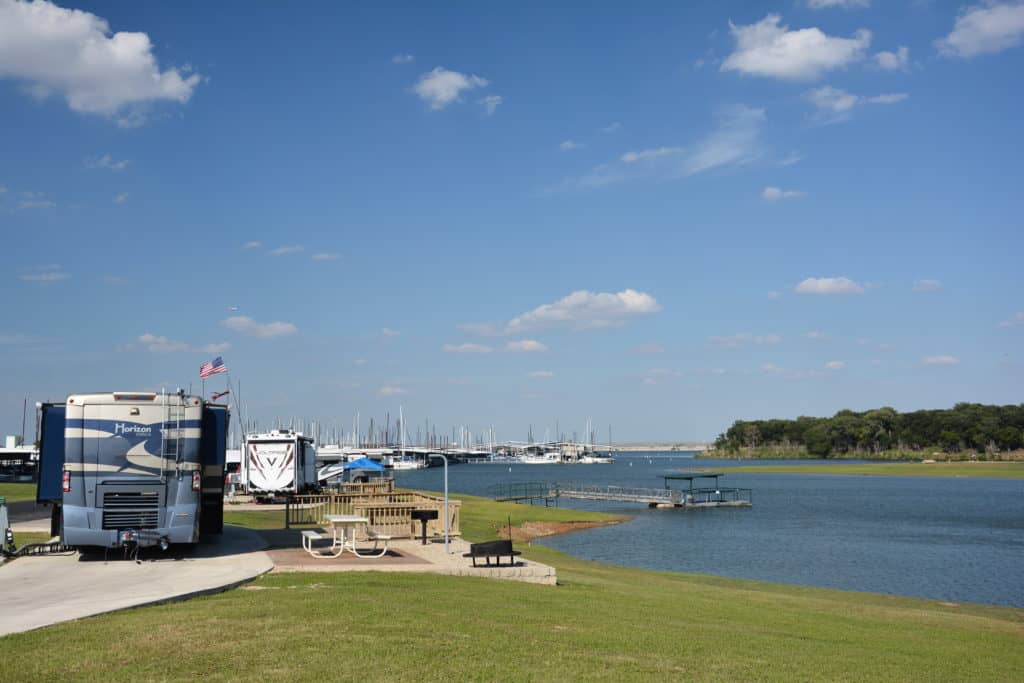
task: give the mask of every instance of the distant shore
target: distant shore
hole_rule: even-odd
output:
[[[688,451],[697,452],[703,452],[711,449],[712,445],[708,443],[665,442],[663,443],[647,442],[641,443],[631,443],[627,442],[614,445],[611,449],[616,452],[684,452]]]
[[[797,464],[779,465],[743,466],[730,468],[728,472],[747,473],[807,474],[840,475],[893,476],[927,477],[970,477],[1024,479],[1024,461],[1012,462],[983,462],[971,461],[949,462],[884,462],[862,463],[832,463],[819,461]]]
[[[875,452],[862,452],[852,451],[844,453],[831,453],[826,460],[863,460],[901,462],[941,461],[946,462],[972,462],[976,461],[1013,462],[1024,461],[1024,450],[1006,451],[995,453],[979,453],[973,450],[947,453],[933,449],[917,450],[893,450]],[[810,454],[804,449],[767,447],[743,448],[733,451],[721,448],[709,449],[710,457],[722,459],[751,460],[822,460],[820,456]]]

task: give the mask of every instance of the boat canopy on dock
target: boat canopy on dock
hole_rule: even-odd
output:
[[[689,481],[690,488],[694,488],[693,484],[694,480],[701,479],[709,479],[713,478],[715,481],[715,487],[718,488],[718,481],[719,477],[725,476],[725,473],[719,472],[679,472],[661,476],[665,481],[665,488],[670,488],[669,481],[674,480]]]

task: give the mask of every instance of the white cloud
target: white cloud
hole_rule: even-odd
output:
[[[827,340],[830,337],[827,334],[819,331],[808,331],[804,336],[809,339],[819,341]]]
[[[472,353],[479,354],[490,353],[494,350],[490,346],[473,343],[464,343],[459,345],[449,344],[444,344],[442,348],[443,351],[449,353],[458,353],[463,354]]]
[[[547,350],[547,347],[538,341],[526,339],[528,340],[509,341],[505,346],[505,350],[511,352],[543,352]]]
[[[52,271],[54,272],[31,273],[23,274],[18,276],[20,280],[35,282],[54,282],[64,280],[71,277],[69,273],[58,271]]]
[[[909,96],[904,93],[881,94],[876,96],[866,97],[853,94],[831,86],[824,86],[806,93],[806,97],[818,110],[821,119],[825,122],[835,122],[847,119],[854,108],[867,104],[894,104],[906,100]]]
[[[745,333],[742,333],[729,336],[712,336],[708,337],[708,348],[724,349],[741,348],[750,345],[774,345],[782,342],[782,337],[776,334],[760,335],[753,335]]]
[[[56,203],[47,197],[46,193],[29,191],[23,191],[19,193],[20,198],[16,206],[17,210],[36,209],[48,209],[57,207]]]
[[[921,292],[936,291],[941,289],[942,285],[941,281],[933,279],[923,279],[921,280],[917,280],[913,283],[912,290],[916,292]]]
[[[488,95],[478,100],[478,101],[484,108],[487,115],[493,115],[498,107],[503,103],[503,97],[499,95]]]
[[[244,243],[242,247],[244,249],[256,249],[262,247],[262,242],[258,241],[249,241]]]
[[[317,261],[324,261],[337,260],[341,256],[337,253],[319,252],[321,253],[316,253],[311,256],[311,259]]]
[[[303,246],[299,245],[285,245],[271,250],[267,253],[273,256],[277,256],[300,252],[304,250]]]
[[[687,176],[722,166],[747,163],[755,158],[759,153],[757,141],[765,118],[763,109],[750,108],[743,105],[736,105],[723,109],[718,116],[718,126],[712,134],[694,147],[693,152],[687,155],[683,164],[682,173]]]
[[[995,53],[1020,44],[1024,38],[1024,3],[1017,2],[989,3],[969,7],[959,15],[950,34],[944,38],[936,41],[936,46],[943,55],[961,57],[973,57],[978,55]]]
[[[247,316],[232,316],[221,321],[222,326],[240,333],[260,338],[271,338],[295,334],[299,330],[294,324],[283,322],[259,323]]]
[[[783,293],[779,291],[774,290],[767,293],[767,297],[770,299],[775,300],[779,299],[783,297]]]
[[[610,124],[601,128],[601,132],[608,134],[615,132],[621,128],[621,123],[617,122],[614,122]]]
[[[804,159],[804,156],[798,152],[795,151],[790,153],[785,157],[778,161],[780,166],[790,166],[800,162]]]
[[[806,96],[810,102],[820,109],[826,109],[835,112],[842,112],[850,110],[860,102],[860,97],[849,93],[841,89],[835,88],[831,86],[825,86],[809,92]]]
[[[777,187],[767,186],[762,192],[762,198],[769,201],[776,201],[782,199],[791,199],[804,197],[806,193],[802,191],[792,190],[784,190]]]
[[[639,345],[633,348],[633,353],[646,354],[659,354],[665,352],[665,348],[660,344],[653,342],[647,342]]]
[[[554,376],[554,372],[543,370],[533,371],[527,374],[533,378],[550,378]]]
[[[486,79],[475,75],[468,75],[436,66],[432,71],[423,74],[413,87],[413,91],[422,99],[430,104],[431,109],[439,110],[458,100],[463,92],[482,87],[486,87],[489,83]]]
[[[623,162],[628,164],[635,163],[639,161],[647,161],[679,154],[683,152],[685,148],[679,147],[660,147],[657,148],[628,152],[622,155],[620,159]]]
[[[845,361],[832,360],[834,361],[828,361],[825,365],[826,368],[830,370],[841,370],[846,368],[847,366]]]
[[[116,195],[113,201],[115,204],[122,205],[128,202],[130,196],[129,193],[121,193]]]
[[[870,104],[894,104],[908,99],[909,95],[905,93],[892,93],[888,94],[882,94],[872,97],[862,98],[863,102]]]
[[[909,49],[905,46],[900,46],[895,52],[885,51],[880,51],[874,55],[875,62],[879,68],[889,71],[907,71],[909,66]]]
[[[14,345],[27,343],[31,341],[31,338],[25,335],[18,333],[11,334],[5,333],[0,333],[0,345]]]
[[[582,176],[567,179],[548,191],[553,192],[575,189],[593,189],[629,179],[652,170],[649,165],[635,162],[673,157],[678,162],[661,164],[654,170],[660,175],[671,177],[685,177],[720,167],[747,163],[758,157],[761,152],[758,140],[765,118],[763,109],[754,109],[740,104],[720,109],[716,115],[716,127],[712,132],[685,151],[681,147],[669,146],[627,152],[613,162],[597,165]]]
[[[394,55],[391,59],[392,64],[403,64],[410,63],[415,61],[415,56],[411,54],[407,53],[400,53]]]
[[[997,323],[999,328],[1008,328],[1020,325],[1024,325],[1024,311],[1019,311],[1006,320]]]
[[[922,364],[929,366],[950,366],[959,364],[960,360],[957,357],[949,355],[937,355],[933,356],[929,356],[922,358]]]
[[[41,199],[25,199],[18,202],[17,207],[19,210],[32,209],[49,209],[54,208],[57,206],[55,202],[51,200]]]
[[[624,180],[626,176],[622,171],[611,165],[607,164],[601,164],[592,169],[584,175],[573,182],[572,184],[579,188],[586,189],[601,187]]]
[[[385,337],[395,337],[400,336],[400,332],[391,328],[383,327],[380,331],[381,335]]]
[[[551,304],[545,304],[512,319],[504,326],[504,334],[517,334],[529,330],[553,327],[565,327],[575,330],[582,330],[609,327],[623,323],[628,318],[655,313],[662,309],[652,295],[631,289],[627,289],[617,293],[597,293],[586,290],[576,291]]]
[[[220,353],[230,349],[231,345],[226,342],[195,346],[185,342],[173,340],[163,336],[146,333],[138,336],[137,341],[144,345],[147,351],[155,353],[192,352],[215,353]]]
[[[583,146],[582,145],[572,140],[566,140],[560,143],[559,148],[564,151],[568,151],[577,149]]]
[[[404,388],[397,386],[382,386],[378,391],[378,396],[385,396],[404,395],[408,393]]]
[[[864,8],[870,6],[870,0],[807,0],[807,5],[812,9],[822,9],[835,7],[848,9],[857,8]]]
[[[362,366],[366,365],[368,361],[365,359],[359,358],[361,359],[355,359],[352,363],[357,366]]]
[[[150,333],[145,333],[138,337],[138,342],[147,345],[147,351],[162,353],[186,351],[190,350],[190,345],[184,342],[171,340],[166,337],[154,335]]]
[[[719,69],[723,71],[735,70],[743,74],[788,80],[815,80],[825,72],[840,68],[863,58],[864,52],[871,44],[871,32],[865,29],[858,30],[852,38],[830,37],[817,28],[802,29],[790,31],[786,25],[780,25],[780,16],[770,13],[759,22],[751,25],[735,25],[730,22],[730,30],[736,42],[736,50],[727,57]]]
[[[173,68],[160,71],[149,35],[141,32],[112,32],[106,20],[88,12],[63,8],[43,0],[31,3],[2,0],[0,4],[0,76],[27,83],[29,91],[38,97],[60,94],[73,111],[111,116],[129,110],[119,123],[129,125],[141,123],[145,118],[139,107],[162,100],[186,103],[202,79],[199,74],[185,75],[185,71]]]
[[[88,159],[84,162],[86,167],[92,169],[103,169],[117,171],[124,170],[131,162],[127,160],[115,161],[110,154],[106,154],[97,159]]]
[[[795,288],[796,292],[802,294],[829,295],[860,294],[865,293],[865,286],[845,277],[829,277],[827,278],[808,278],[799,283]]]

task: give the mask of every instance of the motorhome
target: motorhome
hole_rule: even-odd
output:
[[[225,406],[214,405],[180,391],[171,395],[148,392],[112,392],[69,395],[63,404],[38,404],[41,413],[40,472],[36,502],[54,505],[53,526],[64,545],[82,549],[132,546],[140,547],[198,543],[201,533],[221,533],[223,522],[223,488],[228,412]]]

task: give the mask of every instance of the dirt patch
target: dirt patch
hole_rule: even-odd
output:
[[[617,524],[625,520],[610,520],[604,521],[554,522],[527,522],[521,525],[512,527],[512,541],[528,542],[537,538],[593,528]],[[509,530],[507,526],[496,530],[500,538],[505,539],[509,538]]]

